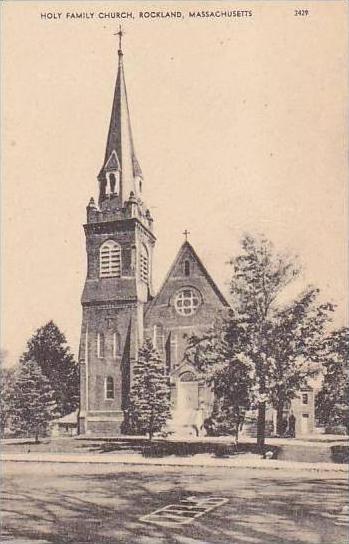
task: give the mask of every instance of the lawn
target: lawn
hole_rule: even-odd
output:
[[[152,544],[156,543],[197,544],[345,544],[347,540],[347,515],[341,511],[347,501],[348,481],[333,471],[321,477],[295,470],[290,473],[268,469],[257,472],[245,469],[193,468],[133,467],[77,464],[33,463],[8,463],[5,467],[2,504],[3,542],[75,544],[95,543],[104,544],[127,543]],[[214,496],[228,499],[223,505],[201,516],[185,526],[173,529],[146,523],[140,519],[156,510],[192,496],[203,498]]]

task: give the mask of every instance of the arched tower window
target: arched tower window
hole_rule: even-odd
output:
[[[141,247],[140,260],[140,278],[146,283],[148,283],[149,275],[149,262],[148,251],[145,245],[143,243]]]
[[[114,381],[113,377],[109,376],[105,378],[105,398],[108,399],[114,399]]]
[[[110,193],[113,194],[115,193],[116,185],[116,178],[114,173],[110,173],[109,176],[110,189]]]
[[[97,335],[97,356],[98,358],[102,358],[104,357],[105,345],[105,341],[104,334],[100,332],[98,332]]]
[[[184,275],[186,276],[190,276],[190,264],[189,260],[185,260],[184,263]]]
[[[120,173],[117,171],[113,172],[108,172],[106,175],[107,182],[106,192],[110,195],[112,195],[119,194],[120,190]]]
[[[114,240],[109,240],[104,242],[100,248],[100,277],[121,277],[121,247]]]

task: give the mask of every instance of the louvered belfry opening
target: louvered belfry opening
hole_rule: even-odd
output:
[[[100,277],[121,277],[121,249],[119,245],[114,240],[109,240],[102,245],[100,249]]]
[[[141,248],[140,261],[140,276],[142,280],[146,283],[148,283],[149,269],[148,257],[148,253],[146,248],[143,244]]]

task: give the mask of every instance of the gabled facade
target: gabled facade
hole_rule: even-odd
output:
[[[200,429],[204,420],[210,413],[213,401],[211,392],[204,384],[198,381],[196,370],[189,365],[184,359],[187,337],[193,333],[199,334],[208,329],[219,315],[227,311],[229,306],[219,289],[209,274],[190,243],[186,241],[182,246],[159,292],[147,307],[144,320],[145,336],[152,338],[154,344],[162,355],[171,379],[172,429],[178,433],[186,434],[194,429]]]

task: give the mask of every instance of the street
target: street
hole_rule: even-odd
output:
[[[347,544],[347,514],[340,511],[347,504],[348,484],[346,475],[333,472],[321,473],[317,472],[249,469],[155,467],[90,464],[48,463],[21,463],[9,462],[4,464],[2,492],[2,542],[19,542],[29,544],[64,543],[134,543],[151,544],[155,543],[204,544],[216,543],[235,544],[288,544],[292,543],[327,544]],[[227,499],[214,508],[178,527],[169,527],[146,522],[139,519],[157,510],[190,498],[204,501],[211,497]]]

